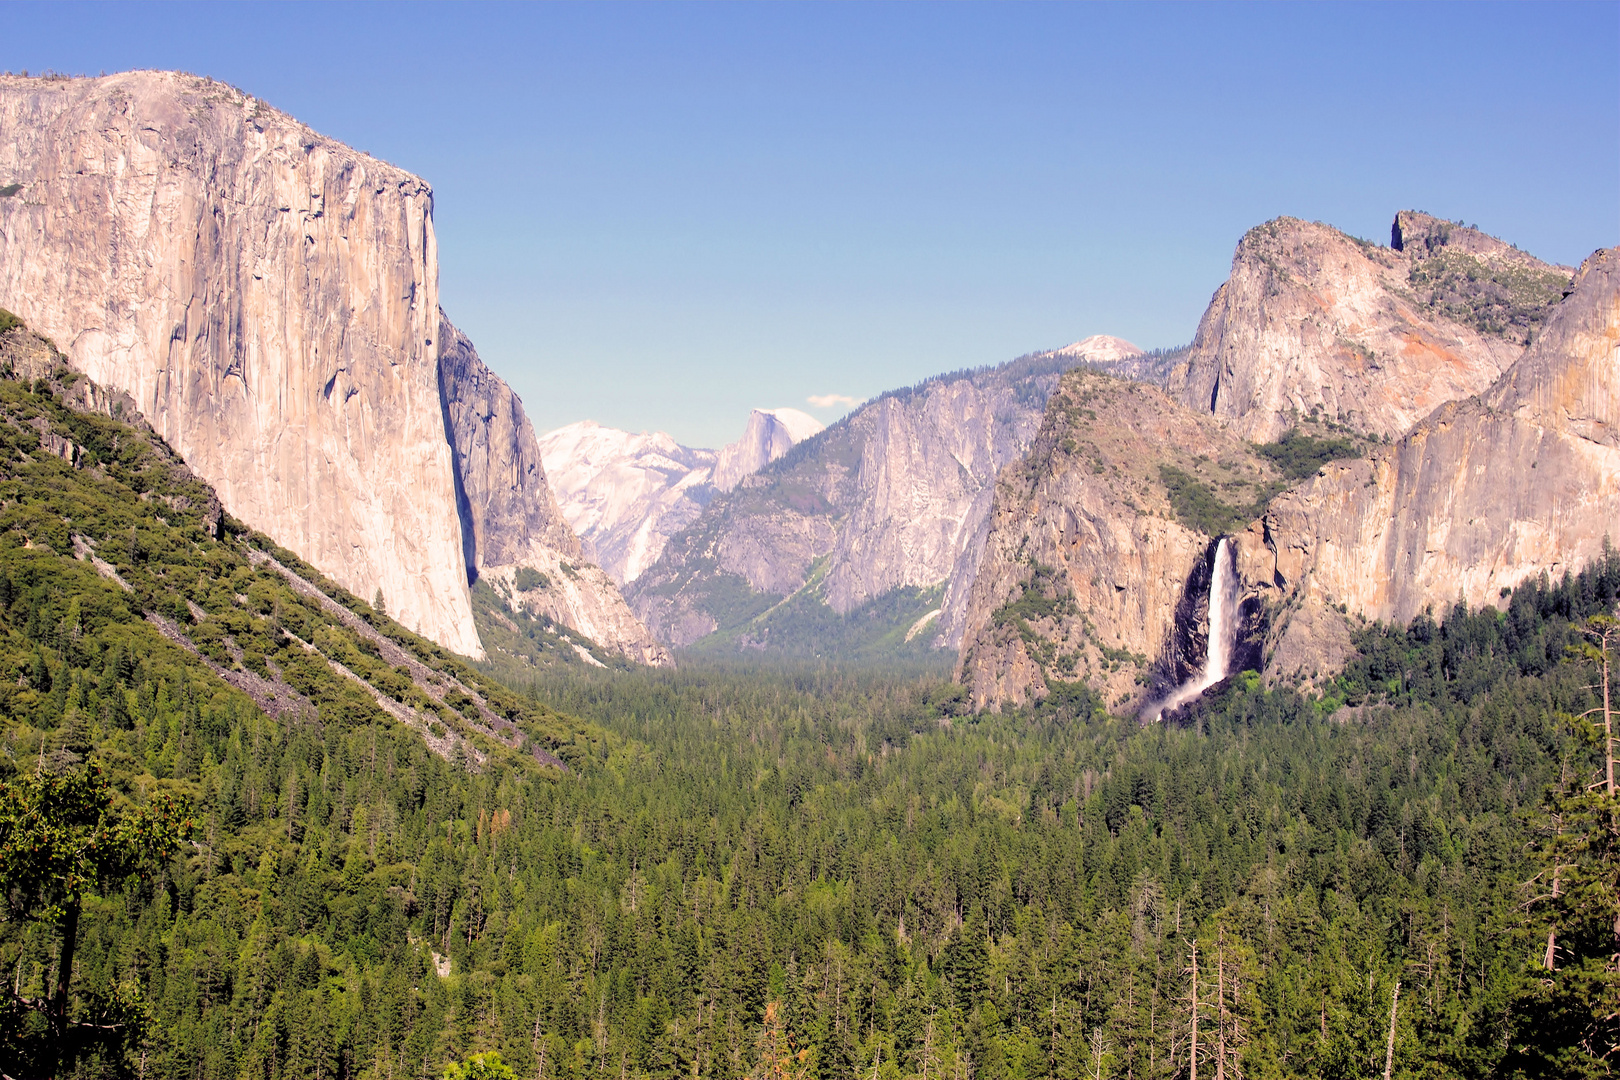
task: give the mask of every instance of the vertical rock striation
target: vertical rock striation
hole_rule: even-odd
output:
[[[1245,574],[1286,583],[1287,599],[1271,667],[1279,675],[1331,670],[1342,660],[1349,635],[1324,631],[1343,612],[1403,624],[1428,607],[1440,612],[1455,602],[1496,603],[1503,591],[1542,571],[1553,577],[1580,570],[1620,534],[1620,248],[1597,252],[1580,268],[1569,296],[1555,309],[1531,349],[1480,397],[1441,406],[1392,446],[1366,460],[1332,465],[1301,487],[1275,501],[1266,517],[1242,536]]]
[[[725,492],[732,490],[743,477],[750,475],[786,454],[791,447],[823,430],[823,425],[805,413],[791,408],[752,410],[742,436],[736,441],[724,447],[717,453],[711,482],[715,490]]]
[[[535,441],[519,402],[439,312],[432,193],[421,179],[326,138],[250,96],[211,80],[170,72],[133,72],[96,79],[0,78],[0,206],[0,302],[64,348],[72,366],[129,397],[151,425],[220,495],[232,514],[264,530],[362,598],[381,593],[394,617],[460,654],[482,656],[469,590],[469,574],[525,558],[569,571],[548,613],[638,660],[663,656],[604,574],[579,562],[579,545],[549,494]]]
[[[639,663],[666,665],[670,658],[630,610],[613,581],[601,569],[583,560],[580,540],[571,529],[549,488],[538,440],[516,394],[482,362],[470,341],[441,314],[438,336],[441,343],[438,372],[445,430],[455,453],[457,510],[461,521],[467,566],[476,574],[501,579],[509,594],[520,591],[528,607]],[[526,586],[529,575],[518,576],[524,566],[540,576],[544,584]]]
[[[460,653],[481,656],[464,571],[452,473],[434,374],[438,332],[436,255],[431,190],[416,177],[327,139],[248,95],[209,80],[174,73],[136,72],[97,79],[0,78],[0,183],[22,185],[0,204],[0,301],[63,347],[74,366],[96,381],[129,393],[152,426],[216,489],[233,514],[271,533],[360,596],[382,593],[396,618]]]

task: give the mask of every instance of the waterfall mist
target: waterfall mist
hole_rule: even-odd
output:
[[[1238,626],[1238,583],[1227,539],[1222,537],[1217,544],[1212,568],[1208,601],[1208,642],[1205,662],[1201,672],[1178,687],[1166,697],[1147,706],[1142,713],[1144,719],[1156,723],[1166,711],[1172,710],[1191,700],[1226,677],[1236,642]]]

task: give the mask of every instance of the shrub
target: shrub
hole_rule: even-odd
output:
[[[539,588],[546,588],[550,586],[549,576],[531,567],[521,566],[516,571],[514,577],[514,586],[518,592],[527,592]]]

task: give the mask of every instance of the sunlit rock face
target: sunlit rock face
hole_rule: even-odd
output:
[[[1086,360],[1082,355],[1047,352],[981,371],[940,377],[872,400],[717,496],[692,523],[671,537],[660,558],[629,586],[631,604],[660,639],[683,646],[726,626],[728,612],[766,597],[785,598],[811,585],[831,611],[843,616],[901,587],[945,588],[941,612],[927,630],[934,643],[955,647],[984,544],[995,476],[1026,452],[1041,422],[1042,409],[1062,370]]]
[[[789,408],[752,410],[740,439],[722,448],[716,456],[712,482],[715,489],[722,492],[731,491],[743,477],[750,475],[781,457],[796,444],[822,430],[823,425],[805,413]]]
[[[1054,682],[1084,681],[1120,708],[1159,693],[1158,677],[1175,683],[1203,664],[1202,644],[1172,664],[1159,663],[1174,644],[1180,607],[1193,622],[1207,618],[1208,574],[1197,570],[1209,561],[1213,537],[1177,519],[1161,468],[1176,468],[1241,502],[1277,477],[1272,466],[1210,416],[1185,408],[1154,386],[1086,370],[1069,372],[1047,404],[1040,431],[1025,457],[1000,472],[980,564],[969,593],[957,673],[977,707],[999,710],[1047,696]],[[1208,626],[1194,626],[1190,636],[1206,641]]]
[[[439,375],[446,427],[455,454],[458,505],[468,564],[477,575],[513,583],[522,566],[539,572],[549,584],[524,596],[528,607],[639,663],[667,665],[669,653],[653,639],[627,606],[614,580],[583,557],[582,545],[557,504],[548,483],[541,447],[517,395],[482,362],[471,342],[445,318],[441,321]]]
[[[1283,219],[1250,231],[1238,248],[1231,279],[1215,294],[1192,348],[1166,379],[1168,396],[1092,372],[1070,374],[1051,402],[1030,455],[1000,476],[957,669],[979,707],[998,708],[1042,698],[1056,681],[1084,680],[1116,706],[1148,702],[1207,659],[1208,564],[1215,537],[1188,528],[1154,475],[1165,464],[1201,481],[1210,495],[1239,507],[1279,479],[1252,444],[1276,438],[1315,413],[1313,429],[1368,436],[1364,458],[1330,463],[1273,500],[1259,520],[1226,525],[1235,576],[1236,656],[1274,679],[1312,679],[1337,669],[1351,651],[1356,620],[1409,620],[1424,609],[1500,601],[1502,590],[1542,571],[1554,577],[1585,566],[1620,529],[1620,461],[1615,458],[1616,333],[1613,253],[1596,254],[1575,278],[1478,231],[1405,211],[1397,217],[1389,249],[1355,240],[1325,226]],[[1095,365],[1115,372],[1128,358]]]
[[[218,491],[230,513],[266,532],[364,599],[381,593],[391,614],[444,646],[471,657],[483,656],[472,613],[468,576],[539,546],[536,562],[578,560],[577,542],[551,499],[522,405],[440,314],[432,190],[417,177],[317,134],[268,105],[221,83],[177,73],[136,72],[95,79],[0,78],[0,204],[0,303],[60,345],[74,367],[130,399],[155,429]],[[579,596],[559,599],[554,617],[640,660],[661,653],[603,575],[568,578]]]
[[[481,656],[468,593],[452,469],[435,374],[438,347],[437,268],[430,188],[418,178],[315,133],[264,103],[217,82],[176,73],[136,72],[95,79],[0,78],[0,182],[22,187],[0,203],[0,301],[59,344],[79,371],[130,394],[151,424],[221,496],[231,513],[272,534],[355,593],[369,599],[380,590],[395,617],[458,653]]]
[[[1342,659],[1349,635],[1312,632],[1340,613],[1403,623],[1430,607],[1439,615],[1458,600],[1474,605],[1501,602],[1502,591],[1544,571],[1553,580],[1584,567],[1620,534],[1620,248],[1595,253],[1578,271],[1570,295],[1559,304],[1526,353],[1480,396],[1442,406],[1369,460],[1332,464],[1300,488],[1277,499],[1267,516],[1241,537],[1240,569],[1252,580],[1268,579],[1285,584],[1293,620],[1281,623],[1272,667],[1282,673],[1332,670]]]
[[[1282,217],[1251,230],[1238,245],[1229,279],[1215,292],[1186,359],[1168,375],[1167,388],[1184,406],[1215,415],[1236,435],[1258,442],[1273,441],[1312,411],[1367,435],[1398,437],[1439,405],[1484,391],[1520,356],[1527,339],[1567,285],[1570,269],[1546,264],[1478,231],[1405,211],[1397,218],[1393,237],[1401,249],[1362,242],[1326,225]]]

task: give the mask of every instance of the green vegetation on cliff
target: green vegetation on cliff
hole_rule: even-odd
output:
[[[1559,583],[1527,582],[1503,613],[1462,611],[1363,634],[1360,656],[1319,700],[1240,678],[1187,710],[1187,726],[1139,728],[1072,686],[1033,712],[967,717],[961,689],[940,680],[827,667],[613,671],[563,663],[538,673],[524,697],[418,639],[219,513],[209,494],[150,434],[71,406],[82,385],[0,383],[0,783],[99,765],[130,807],[171,792],[196,808],[193,840],[157,872],[84,891],[71,1015],[82,1020],[116,999],[124,1025],[57,1075],[204,1078],[527,1076],[717,1077],[761,1075],[1006,1078],[1186,1075],[1195,1012],[1202,1067],[1260,1078],[1369,1076],[1381,1073],[1393,1010],[1396,1077],[1609,1076],[1616,1031],[1614,796],[1587,790],[1605,763],[1593,726],[1595,660],[1568,651],[1620,592],[1620,557]],[[49,1042],[21,998],[41,998],[59,960],[55,925],[20,915],[0,923],[0,965],[14,994],[0,1009],[0,1072],[41,1076]],[[1045,592],[1003,617],[1040,617]],[[1571,887],[1548,899],[1551,873]]]
[[[1509,260],[1489,261],[1461,251],[1440,250],[1437,254],[1414,262],[1407,278],[1420,299],[1430,310],[1482,332],[1526,344],[1571,284],[1567,272]]]

